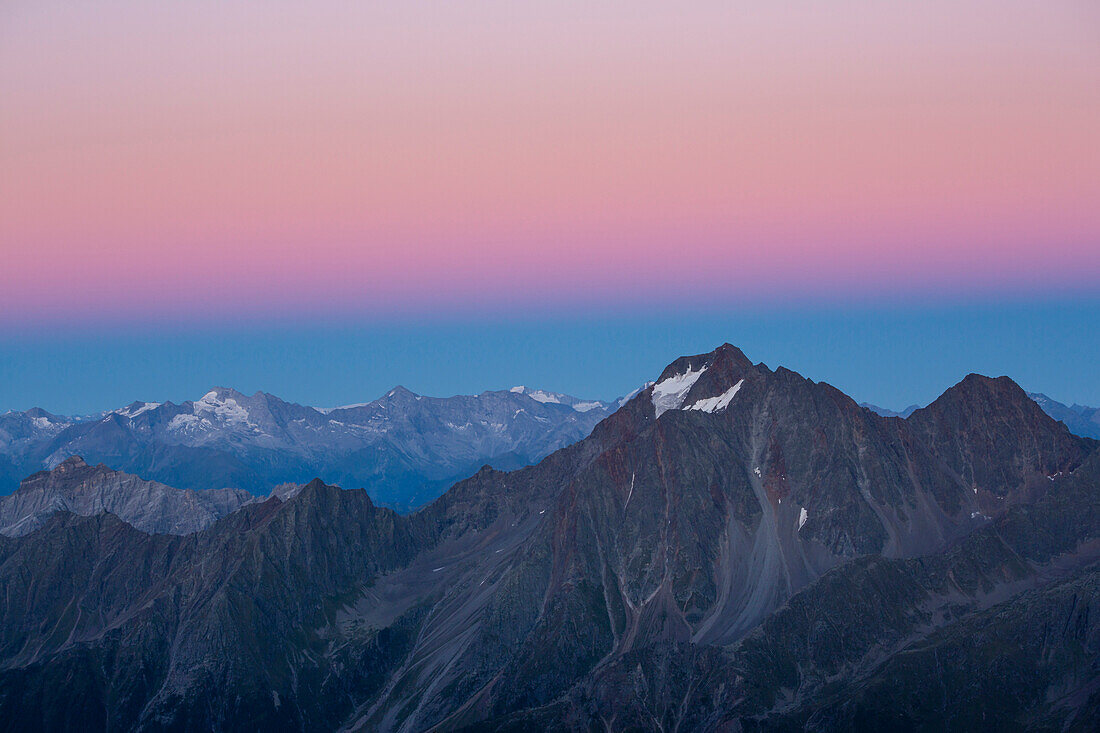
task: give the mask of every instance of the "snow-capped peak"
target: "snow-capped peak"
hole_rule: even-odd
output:
[[[706,365],[696,371],[688,367],[684,374],[678,374],[660,381],[653,386],[652,397],[656,418],[668,410],[681,408],[687,395],[691,388],[706,370]]]
[[[156,409],[160,407],[162,403],[156,402],[135,402],[125,407],[112,411],[115,414],[132,419],[139,415]]]
[[[563,404],[563,400],[566,396],[562,394],[549,392],[542,390],[530,390],[523,386],[517,386],[510,389],[512,393],[524,394],[541,403]]]
[[[223,389],[215,389],[205,394],[200,400],[193,403],[192,412],[197,416],[212,417],[222,422],[232,424],[250,424],[248,409],[236,399],[232,391]]]
[[[575,411],[582,413],[597,409],[603,409],[609,407],[608,403],[594,400],[581,400],[566,394],[536,389],[530,389],[522,385],[510,388],[510,393],[523,394],[538,402],[545,404],[560,404],[570,407]]]

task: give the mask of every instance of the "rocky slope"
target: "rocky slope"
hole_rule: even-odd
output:
[[[524,388],[448,398],[423,397],[398,386],[374,402],[333,409],[319,409],[285,402],[262,391],[250,396],[225,388],[216,388],[197,400],[180,404],[138,402],[91,420],[63,418],[38,410],[0,415],[0,494],[12,491],[24,475],[53,467],[73,454],[182,489],[240,488],[264,496],[279,482],[304,483],[314,477],[347,487],[364,487],[378,502],[404,509],[422,505],[485,463],[507,470],[531,464],[556,450],[582,438],[616,406],[612,403],[579,400],[565,395]]]
[[[62,511],[88,516],[109,512],[146,533],[172,534],[188,534],[208,527],[218,519],[238,509],[256,498],[244,490],[220,489],[204,491],[181,490],[110,469],[103,465],[88,466],[81,457],[70,457],[52,470],[37,473],[23,481],[15,493],[0,498],[0,534],[11,536],[25,535],[38,528],[55,513]]]
[[[1007,380],[970,376],[911,419],[880,417],[828,385],[752,362],[729,344],[709,354],[681,358],[583,440],[511,474],[485,467],[412,516],[376,506],[365,493],[311,483],[295,494],[247,505],[194,535],[171,537],[141,533],[113,517],[58,514],[30,536],[0,539],[0,723],[8,728],[370,730],[488,729],[735,730],[874,727],[995,730],[1030,725],[1086,730],[1096,720],[1100,679],[1091,596],[1100,549],[1100,454],[1095,443],[1069,434]],[[1019,639],[1022,652],[1004,649],[1005,639]]]

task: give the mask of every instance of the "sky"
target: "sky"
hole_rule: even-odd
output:
[[[1100,270],[1100,5],[1092,0],[874,2],[354,2],[72,1],[10,0],[0,5],[0,410],[40,405],[63,413],[113,408],[132,399],[192,399],[214,384],[269,391],[310,405],[363,401],[398,383],[425,394],[468,393],[522,382],[599,398],[622,394],[678,356],[736,342],[754,359],[788,366],[890,407],[928,400],[968,371],[1004,372],[1063,401],[1100,402]]]

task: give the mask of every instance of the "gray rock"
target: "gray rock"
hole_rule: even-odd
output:
[[[15,493],[0,498],[0,534],[18,536],[30,533],[59,511],[85,516],[109,512],[144,532],[181,535],[201,530],[256,498],[246,491],[234,489],[216,489],[204,491],[181,490],[110,469],[102,465],[88,466],[82,458],[73,456],[65,460],[51,471],[37,473],[23,481]]]

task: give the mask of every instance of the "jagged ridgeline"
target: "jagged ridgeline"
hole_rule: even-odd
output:
[[[344,487],[365,487],[376,502],[405,511],[421,506],[486,463],[505,471],[536,463],[550,453],[588,435],[596,423],[617,408],[616,404],[521,387],[445,398],[426,397],[397,386],[375,401],[330,409],[302,406],[259,391],[250,396],[228,388],[215,388],[197,400],[182,402],[135,402],[123,408],[91,417],[61,417],[38,409],[0,414],[0,496],[16,489],[22,478],[76,455],[93,465],[98,463],[176,488],[200,490],[234,488],[265,496],[279,483],[304,483],[316,477]]]
[[[416,513],[401,515],[375,504],[363,490],[342,490],[319,481],[235,508],[199,532],[151,535],[109,513],[38,512],[34,531],[0,540],[0,726],[6,729],[422,730],[1096,730],[1100,725],[1100,453],[1097,442],[1071,434],[1009,379],[970,376],[906,418],[879,416],[829,385],[752,362],[726,344],[709,354],[682,357],[579,441],[526,468],[507,473],[485,467]],[[65,482],[48,474],[32,479],[34,487]],[[100,469],[63,463],[72,474]]]

